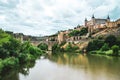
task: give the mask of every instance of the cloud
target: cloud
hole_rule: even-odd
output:
[[[79,24],[84,24],[84,19],[86,16],[89,20],[90,19],[92,14],[94,13],[96,17],[103,18],[107,18],[105,17],[109,14],[113,20],[120,17],[120,11],[119,13],[120,7],[119,8],[120,1],[118,0],[0,0],[0,28],[4,28],[3,29],[12,31],[17,32],[21,32],[27,35],[37,35],[37,36],[41,34],[44,35],[49,35],[55,33],[60,30],[63,30],[75,27],[76,26]]]

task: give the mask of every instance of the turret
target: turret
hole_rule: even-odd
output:
[[[95,19],[94,14],[92,15],[92,19]]]
[[[107,17],[107,20],[109,23],[110,19],[109,14]]]
[[[87,28],[87,18],[85,18],[85,25]]]
[[[92,25],[95,25],[95,18],[93,13],[92,18]]]

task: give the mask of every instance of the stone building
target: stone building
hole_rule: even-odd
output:
[[[88,21],[89,20],[85,19],[85,26],[88,27],[89,31],[89,32],[93,32],[93,30],[100,28],[105,28],[107,22],[110,22],[110,17],[109,16],[105,19],[95,18],[94,15],[90,18],[92,19]]]
[[[97,29],[109,28],[120,27],[120,19],[119,19],[115,21],[111,21],[109,15],[108,16],[106,19],[96,18],[95,19],[94,15],[90,18],[92,19],[88,21],[86,17],[85,22],[85,24],[83,24],[87,27],[88,27],[89,34],[90,33],[92,33]]]
[[[91,18],[91,20],[87,20],[87,18],[85,18],[85,22],[83,26],[78,25],[78,26],[73,29],[66,30],[64,31],[60,31],[58,34],[57,38],[59,43],[66,41],[76,41],[81,39],[81,36],[77,36],[69,37],[68,34],[74,30],[80,30],[84,27],[87,27],[88,28],[88,32],[90,32],[85,36],[91,36],[91,34],[97,31],[103,30],[103,29],[107,28],[111,28],[120,27],[120,19],[119,19],[115,21],[111,21],[109,15],[108,15],[106,19],[99,18],[95,18],[94,14]]]
[[[116,27],[120,27],[120,19],[119,19],[115,21],[110,21],[106,23],[106,26],[110,28]]]

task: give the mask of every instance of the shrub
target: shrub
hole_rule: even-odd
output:
[[[109,50],[104,53],[107,55],[112,55],[113,51],[111,50]]]
[[[88,33],[88,29],[87,28],[83,28],[79,31],[80,30],[74,30],[70,33],[67,35],[72,36],[81,36]]]
[[[103,46],[104,42],[104,41],[96,39],[94,40],[93,40],[89,42],[87,47],[87,51],[91,51],[98,50]]]
[[[77,46],[73,46],[72,48],[74,51],[79,49],[79,47]]]
[[[31,46],[29,48],[29,53],[35,56],[37,56],[41,54],[41,49],[40,51],[37,47]]]
[[[4,59],[8,57],[9,57],[9,51],[5,49],[2,47],[0,47],[0,58]]]
[[[3,63],[3,62],[0,58],[0,72],[1,72],[4,66]]]
[[[70,52],[74,50],[72,50],[72,45],[70,43],[66,46],[65,51],[66,51]]]
[[[40,43],[38,46],[38,48],[40,48],[42,50],[48,50],[48,45],[44,43]]]
[[[115,45],[113,47],[112,45],[113,55],[117,55],[116,56],[119,54],[119,46]]]
[[[27,54],[23,53],[20,53],[18,58],[20,63],[25,63],[27,60]]]
[[[70,43],[66,46],[65,51],[70,52],[74,52],[79,49],[79,47],[75,45],[71,46],[73,45]]]
[[[61,49],[59,44],[54,44],[52,47],[52,51],[53,53],[60,52],[60,48]]]
[[[7,59],[3,60],[4,68],[5,69],[8,70],[6,69],[11,69],[19,65],[19,60],[17,58],[13,57],[8,57],[10,58],[5,58]]]
[[[89,54],[97,54],[97,52],[95,51],[90,51]]]
[[[105,42],[109,44],[110,48],[111,47],[114,45],[115,45],[117,39],[114,35],[110,35],[106,37]]]
[[[109,47],[107,43],[106,43],[102,46],[101,51],[105,51],[109,50]]]

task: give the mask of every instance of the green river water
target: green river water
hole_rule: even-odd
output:
[[[36,60],[36,62],[28,64],[26,65],[28,66],[27,68],[23,68],[18,70],[12,70],[9,72],[5,72],[2,77],[2,80],[120,80],[120,58],[118,57],[98,56],[100,55],[91,55],[71,54],[61,54],[59,55],[52,55],[45,58],[41,57],[41,59]]]

